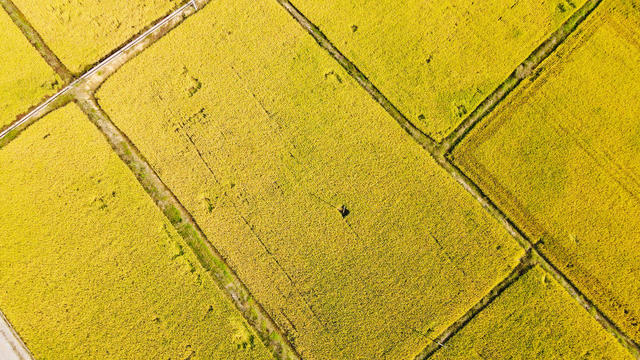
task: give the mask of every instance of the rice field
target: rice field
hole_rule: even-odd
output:
[[[36,359],[158,359],[162,358],[199,359],[270,359],[270,355],[242,317],[201,267],[193,254],[118,157],[111,150],[102,136],[75,105],[69,105],[48,115],[0,150],[0,212],[3,216],[0,225],[0,307]]]
[[[454,153],[455,159],[532,239],[537,242],[540,249],[620,327],[636,341],[640,341],[640,266],[637,260],[637,248],[640,237],[640,140],[640,109],[636,106],[640,91],[640,74],[637,70],[640,63],[640,15],[632,2],[616,1],[604,3],[596,10],[577,34],[560,47],[557,53],[545,62],[537,78],[528,82],[509,97]]]
[[[19,114],[27,112],[30,107],[37,105],[40,100],[47,96],[52,94],[61,87],[61,80],[32,46],[19,29],[12,21],[8,14],[0,8],[0,67],[0,130],[16,120]]]
[[[113,0],[0,0],[0,331],[0,358],[33,359],[411,359],[415,360],[516,359],[640,359],[640,156],[640,3],[636,0],[363,1],[261,0],[164,0],[117,2]],[[96,74],[85,71],[183,4],[186,10],[171,19],[170,27],[154,32],[132,52],[110,60]],[[5,137],[1,130],[60,89],[69,85],[35,117]]]
[[[541,269],[536,267],[527,272],[457,334],[439,351],[430,358],[435,360],[456,359],[542,359],[602,359],[617,360],[633,358],[608,334],[547,274]]]
[[[53,51],[68,68],[72,73],[80,73],[119,47],[134,36],[181,4],[178,0],[137,0],[129,1],[107,0],[51,0],[47,1],[33,0],[12,0]]]
[[[275,2],[215,1],[119,70],[97,92],[98,101],[118,127],[125,132],[193,216],[208,237],[284,331],[303,358],[411,358],[421,351],[432,337],[455,320],[505,276],[524,252],[490,216],[406,135],[344,71]],[[174,61],[157,61],[170,55]]]
[[[335,1],[291,0],[293,4],[315,24],[386,96],[411,121],[437,141],[441,140],[452,130],[555,30],[578,8],[583,4],[584,0],[463,1],[427,1],[417,0],[399,1],[339,0]]]

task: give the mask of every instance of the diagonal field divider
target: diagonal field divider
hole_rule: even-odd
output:
[[[142,186],[192,249],[203,268],[209,273],[219,286],[229,297],[236,307],[254,329],[264,343],[277,359],[300,359],[299,355],[291,345],[273,320],[260,304],[254,299],[248,289],[226,262],[220,253],[209,241],[192,216],[160,178],[133,144],[113,123],[105,112],[101,109],[93,96],[79,93],[75,99],[81,109],[104,135],[115,152],[134,174]]]
[[[112,148],[134,174],[142,186],[155,203],[193,250],[202,266],[212,277],[255,331],[265,345],[277,359],[301,359],[298,354],[269,315],[255,299],[218,251],[208,240],[191,215],[182,205],[162,181],[128,138],[115,126],[93,98],[93,92],[104,80],[126,62],[145,49],[207,4],[209,0],[191,0],[185,4],[103,60],[51,97],[0,133],[0,148],[12,140],[27,126],[41,118],[48,113],[61,107],[73,100],[103,134]],[[18,340],[18,336],[10,325],[7,325]],[[40,36],[31,28],[36,38],[41,40]],[[43,41],[38,49],[47,48]],[[4,4],[7,0],[0,0]]]
[[[544,257],[518,227],[497,206],[480,188],[447,158],[446,153],[501,100],[525,78],[533,73],[534,69],[559,46],[598,5],[602,0],[589,0],[555,32],[522,63],[505,82],[493,93],[440,145],[421,131],[404,116],[349,59],[344,56],[317,27],[288,0],[276,0],[316,41],[320,45],[381,105],[415,141],[429,153],[442,168],[446,171],[490,213],[514,238],[526,251],[531,253],[532,260],[545,270],[607,331],[615,337],[633,356],[640,359],[640,346],[624,333],[572,283],[568,278]],[[457,321],[452,326],[464,326],[467,321]],[[427,356],[430,346],[421,353]],[[456,333],[457,329],[448,329]],[[479,305],[479,312],[483,307]]]
[[[81,76],[70,83],[62,89],[32,110],[20,119],[13,123],[0,133],[0,141],[11,132],[34,118],[42,115],[52,110],[52,104],[56,104],[56,100],[66,95],[80,83],[90,78],[95,74],[113,62],[119,57],[126,54],[127,52],[146,40],[155,33],[163,30],[163,27],[182,15],[183,19],[197,11],[194,7],[194,2],[191,1],[176,10],[146,31],[105,59],[100,62]],[[8,4],[7,0],[0,0],[4,6]],[[31,29],[34,34],[36,30]],[[39,35],[37,37],[42,41]]]

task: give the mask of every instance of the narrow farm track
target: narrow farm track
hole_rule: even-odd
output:
[[[514,70],[512,74],[487,97],[483,100],[473,112],[467,116],[438,146],[438,152],[442,154],[450,154],[455,146],[487,115],[494,109],[496,105],[500,102],[525,79],[532,76],[537,67],[548,57],[552,54],[557,47],[584,21],[601,2],[603,0],[588,0],[580,9],[576,10],[570,18],[548,38],[524,61]]]
[[[367,78],[352,62],[343,55],[317,27],[288,0],[276,0],[316,41],[324,49],[382,106],[417,143],[422,147],[462,186],[503,226],[526,251],[531,253],[534,265],[539,265],[547,272],[606,330],[610,333],[635,357],[640,359],[640,346],[621,330],[597,307],[560,271],[543,256],[512,220],[507,217],[488,196],[484,194],[478,186],[450,161],[447,154],[462,138],[524,79],[534,74],[535,68],[559,46],[590,14],[600,4],[601,0],[589,0],[521,64],[504,83],[497,88],[458,128],[440,144],[421,131],[404,116]],[[424,359],[434,352],[432,348],[441,345],[431,343],[417,359]],[[468,321],[462,321],[467,314],[463,318],[455,323],[462,327]],[[480,305],[484,299],[477,305],[480,311],[484,306]],[[448,329],[441,336],[445,339]]]
[[[422,131],[405,116],[401,113],[395,105],[389,101],[385,95],[361,72],[355,64],[342,54],[342,52],[329,41],[327,37],[288,0],[277,0],[280,5],[310,34],[320,46],[326,50],[370,95],[373,99],[381,105],[398,123],[402,128],[424,148],[431,153],[437,148],[437,143],[429,136]]]
[[[49,66],[53,68],[56,73],[58,73],[65,83],[67,84],[73,81],[73,74],[68,69],[53,52],[44,41],[37,31],[33,27],[22,13],[11,0],[0,0],[0,3],[12,20],[28,40],[42,56]]]
[[[209,241],[192,216],[160,178],[133,144],[113,123],[91,95],[80,93],[76,95],[76,101],[81,109],[104,135],[113,149],[134,174],[142,186],[159,208],[171,222],[178,232],[194,251],[200,263],[218,284],[220,288],[230,299],[249,324],[253,327],[267,348],[279,359],[300,359],[299,355],[286,339],[283,333],[260,304],[256,302],[248,289],[226,262],[220,253]]]
[[[466,312],[463,316],[453,323],[444,331],[431,342],[421,353],[416,356],[415,360],[422,360],[428,358],[441,348],[445,346],[447,341],[459,331],[480,312],[490,304],[511,285],[517,281],[523,275],[535,265],[529,251],[520,261],[520,262],[505,279],[500,282],[485,295],[482,299]]]
[[[4,360],[32,360],[33,358],[31,354],[23,342],[8,321],[2,312],[0,310],[0,357]]]
[[[0,142],[11,133],[22,129],[45,114],[67,103],[58,101],[58,99],[68,96],[72,90],[79,87],[86,91],[87,90],[95,89],[105,78],[116,70],[120,66],[140,52],[144,50],[159,38],[168,32],[183,21],[187,17],[195,13],[197,8],[199,8],[208,1],[201,1],[197,3],[194,1],[190,1],[176,10],[105,59],[100,62],[89,70],[32,110],[20,119],[16,121],[0,133]],[[7,0],[0,0],[3,5],[8,4]]]

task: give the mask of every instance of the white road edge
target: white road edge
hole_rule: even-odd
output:
[[[2,312],[0,310],[0,360],[33,360],[33,357],[25,345],[9,323]]]
[[[179,8],[166,17],[161,21],[149,29],[119,50],[114,53],[110,56],[99,63],[80,77],[75,80],[35,108],[19,120],[12,124],[0,133],[0,139],[4,138],[9,133],[13,130],[26,122],[49,104],[72,89],[77,83],[90,76],[101,69],[104,65],[108,63],[116,57],[144,40],[156,30],[174,18],[182,14],[187,8],[192,7],[197,11],[199,10],[195,1],[196,0],[191,0]]]

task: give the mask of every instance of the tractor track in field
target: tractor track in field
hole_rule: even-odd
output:
[[[315,40],[331,56],[369,93],[414,140],[418,144],[428,152],[438,164],[460,184],[465,190],[481,204],[483,208],[505,228],[525,251],[531,254],[532,261],[537,264],[553,277],[578,304],[586,310],[602,327],[619,341],[621,345],[635,357],[640,359],[640,346],[622,331],[569,280],[567,276],[555,267],[533,244],[511,219],[469,178],[450,160],[449,155],[454,146],[478,123],[501,101],[526,78],[532,76],[538,65],[552,53],[592,12],[603,0],[589,0],[568,19],[542,44],[491,94],[450,134],[439,144],[420,130],[403,115],[350,60],[345,57],[317,27],[288,0],[276,0]],[[440,340],[444,340],[456,332],[467,323],[464,318],[470,314],[468,312],[443,333]],[[439,347],[435,339],[433,343],[422,351],[418,359],[427,358],[434,347]],[[482,301],[486,301],[486,297],[472,308],[481,311],[486,305],[482,307]],[[491,297],[491,291],[487,296]]]

